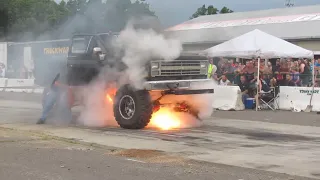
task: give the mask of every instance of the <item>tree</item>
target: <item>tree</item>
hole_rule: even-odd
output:
[[[5,0],[1,2],[2,12],[5,16],[1,16],[0,22],[6,31],[7,40],[24,39],[32,39],[40,34],[45,32],[57,26],[62,23],[61,20],[68,16],[67,10],[63,6],[65,5],[63,1],[58,5],[55,1],[51,0]]]
[[[133,2],[130,0],[109,0],[105,2],[98,0],[62,0],[59,4],[54,0],[0,0],[0,31],[4,28],[8,41],[25,40],[33,40],[41,38],[49,39],[64,38],[70,37],[71,33],[82,32],[90,33],[101,32],[105,32],[110,30],[115,31],[119,31],[124,28],[126,24],[132,17],[147,16],[155,16],[155,13],[150,10],[149,5],[142,0],[137,0]]]
[[[220,14],[232,13],[233,11],[230,9],[226,7],[224,7],[220,10]]]
[[[226,7],[223,7],[220,11],[212,5],[211,5],[206,8],[206,5],[201,6],[203,7],[198,8],[194,14],[189,18],[191,19],[196,18],[202,16],[208,15],[212,15],[220,13],[221,14],[228,13],[232,13],[233,11]]]

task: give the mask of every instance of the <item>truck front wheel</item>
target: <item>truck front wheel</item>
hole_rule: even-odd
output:
[[[144,90],[135,90],[127,85],[119,89],[116,94],[115,98],[114,111],[114,115],[117,122],[122,128],[129,129],[141,129],[147,126],[150,121],[152,114],[152,107],[151,98],[149,92]]]

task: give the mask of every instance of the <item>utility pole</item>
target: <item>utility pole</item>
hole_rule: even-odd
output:
[[[285,0],[285,6],[288,7],[293,7],[294,5],[294,0]]]

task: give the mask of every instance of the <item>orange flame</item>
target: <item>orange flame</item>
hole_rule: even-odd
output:
[[[177,113],[172,110],[169,108],[160,108],[160,110],[156,112],[152,115],[152,118],[149,125],[150,126],[158,128],[162,130],[166,130],[175,129],[179,128],[181,125],[181,120]]]
[[[114,98],[117,90],[116,88],[109,88],[106,92],[105,98],[107,102],[108,102],[112,104],[113,104],[113,96]]]
[[[108,102],[113,103],[113,100],[109,94],[107,94],[106,97],[107,101],[110,101]]]

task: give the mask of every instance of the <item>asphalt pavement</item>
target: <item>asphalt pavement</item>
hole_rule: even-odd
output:
[[[108,147],[89,146],[65,140],[41,136],[35,134],[6,129],[0,129],[0,152],[1,156],[0,163],[0,179],[11,180],[27,179],[34,180],[99,180],[103,179],[114,180],[151,180],[195,180],[193,179],[210,180],[214,179],[221,180],[246,180],[250,179],[255,180],[259,179],[264,180],[301,180],[306,178],[277,173],[217,164],[200,162],[188,160],[180,157],[175,157],[155,151],[136,151],[130,154],[125,151]],[[138,154],[140,154],[140,158],[137,158]]]
[[[155,179],[215,179],[219,180],[262,179],[320,179],[320,138],[319,115],[312,113],[297,113],[281,111],[263,111],[259,112],[251,111],[215,111],[212,117],[204,120],[200,127],[168,131],[161,131],[150,127],[143,130],[127,130],[116,127],[85,127],[80,125],[57,123],[56,119],[50,119],[48,125],[34,125],[41,112],[41,95],[17,93],[0,93],[0,147],[0,179]]]

